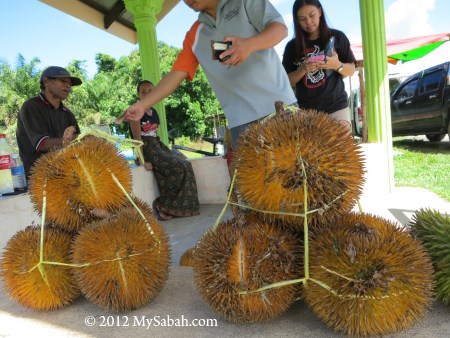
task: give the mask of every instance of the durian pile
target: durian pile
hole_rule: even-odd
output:
[[[276,114],[251,126],[245,131],[237,148],[232,151],[236,170],[235,179],[239,210],[231,219],[219,222],[200,238],[191,257],[195,281],[200,294],[206,303],[228,321],[242,323],[258,322],[271,319],[285,312],[296,299],[304,299],[311,309],[328,325],[336,330],[355,336],[384,335],[408,328],[424,316],[432,301],[432,268],[431,261],[421,242],[394,223],[374,215],[351,212],[359,199],[364,181],[364,170],[361,152],[345,126],[320,112],[292,108],[288,110],[278,109]]]
[[[36,210],[43,218],[42,226],[29,226],[15,234],[8,242],[1,258],[0,267],[6,291],[13,300],[29,308],[40,310],[49,310],[61,308],[73,302],[80,293],[101,308],[113,311],[127,311],[141,307],[155,298],[167,280],[170,260],[168,237],[147,204],[133,196],[131,174],[126,162],[112,143],[102,138],[89,135],[78,139],[67,147],[40,157],[35,164],[30,178],[29,193]]]

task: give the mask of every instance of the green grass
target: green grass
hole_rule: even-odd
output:
[[[402,153],[394,156],[394,176],[396,186],[403,186],[420,187],[429,190],[450,201],[450,141],[436,142],[431,142],[419,140],[407,139],[394,140],[393,145],[394,151]]]
[[[174,144],[178,144],[186,146],[194,149],[206,151],[211,152],[213,151],[213,146],[211,143],[204,141],[201,140],[197,141],[188,141],[184,140],[176,139]],[[190,151],[180,150],[187,158],[200,158],[204,157],[204,155]]]

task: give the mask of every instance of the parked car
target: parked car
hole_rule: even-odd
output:
[[[426,69],[407,78],[393,93],[391,97],[391,105],[392,131],[394,136],[411,135],[425,135],[428,140],[436,142],[441,141],[450,130],[450,61],[442,64]]]
[[[361,136],[362,134],[362,128],[363,120],[362,116],[361,99],[361,92],[359,88],[355,89],[353,89],[349,98],[349,108],[351,116],[352,127],[353,133],[354,135]]]
[[[363,121],[361,103],[361,93],[360,88],[352,89],[349,99],[349,107],[351,114],[352,126],[353,134],[357,136],[362,136],[362,129]],[[389,85],[390,95],[397,89],[402,82],[405,77],[399,76],[398,74],[394,74],[389,76]]]

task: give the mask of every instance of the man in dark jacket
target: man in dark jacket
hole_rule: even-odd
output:
[[[38,96],[31,98],[24,102],[19,112],[16,135],[20,156],[23,162],[26,175],[29,178],[31,168],[34,163],[42,154],[62,147],[67,143],[74,139],[80,132],[79,127],[74,115],[68,108],[63,105],[63,101],[67,98],[71,91],[73,86],[81,85],[82,81],[79,78],[71,76],[67,70],[61,67],[51,66],[44,70],[40,79],[40,84],[41,92]]]

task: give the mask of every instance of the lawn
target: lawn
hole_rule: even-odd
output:
[[[394,151],[401,153],[394,156],[394,176],[396,186],[404,186],[419,187],[427,189],[450,201],[450,142],[446,140],[441,142],[431,142],[422,140],[406,139],[394,139],[393,145]]]

